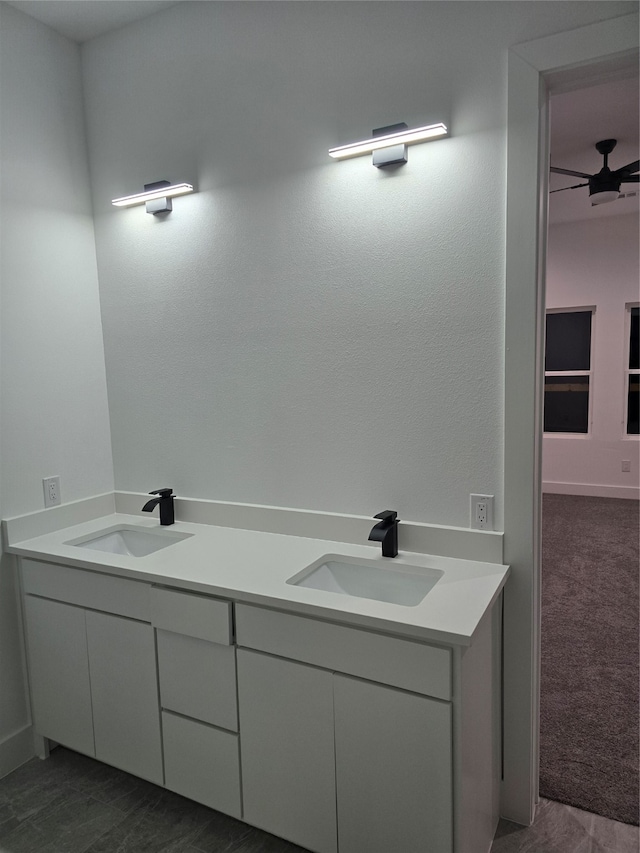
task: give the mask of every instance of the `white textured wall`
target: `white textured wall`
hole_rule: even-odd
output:
[[[166,485],[190,496],[365,514],[392,506],[406,519],[467,526],[469,492],[496,494],[496,527],[502,525],[503,340],[506,48],[511,44],[629,10],[626,3],[224,3],[185,3],[82,46],[116,484],[119,489],[144,490]],[[393,174],[376,170],[363,158],[336,164],[327,157],[327,148],[368,134],[373,127],[404,120],[410,125],[439,120],[450,123],[452,138],[409,149],[409,164]],[[111,207],[110,199],[162,178],[194,181],[200,193],[174,201],[174,212],[164,220]]]
[[[553,484],[578,485],[577,493],[624,495],[624,489],[634,489],[636,498],[639,484],[639,441],[637,437],[626,437],[624,420],[626,395],[625,335],[629,334],[625,322],[625,304],[639,301],[639,219],[637,213],[552,225],[549,230],[547,276],[547,308],[595,306],[593,331],[592,420],[590,435],[578,437],[545,435],[543,443],[543,479],[549,489],[559,488]],[[622,472],[622,460],[630,461],[631,472]]]
[[[0,4],[0,104],[1,372],[0,457],[2,518],[43,508],[42,477],[60,474],[63,500],[67,501],[113,489],[113,479],[95,252],[83,120],[79,47],[5,4]],[[9,737],[27,723],[27,716],[13,564],[5,555],[0,566],[0,774]]]
[[[113,480],[94,238],[83,117],[79,47],[10,7],[2,6],[2,214],[2,509],[5,517],[43,508],[42,477],[59,474],[64,502],[112,489]]]

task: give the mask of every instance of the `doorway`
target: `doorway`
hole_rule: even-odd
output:
[[[638,471],[637,404],[633,395],[634,343],[638,294],[638,183],[622,183],[620,198],[592,206],[585,178],[551,173],[550,183],[546,273],[545,375],[542,476],[543,485],[542,546],[540,795],[629,824],[638,821],[638,704],[637,700],[638,588]],[[550,165],[594,175],[603,167],[603,156],[595,144],[608,138],[610,169],[637,162],[640,90],[637,72],[633,77],[604,82],[550,97]]]
[[[590,76],[602,81],[603,73],[628,77],[628,69],[638,68],[638,17],[636,13],[513,47],[508,54],[507,212],[505,316],[505,407],[504,462],[505,536],[504,559],[513,569],[505,591],[504,718],[504,775],[501,796],[501,815],[518,823],[531,824],[538,794],[540,563],[542,396],[542,326],[539,321],[544,315],[544,271],[546,248],[546,201],[548,186],[547,93],[587,87]]]

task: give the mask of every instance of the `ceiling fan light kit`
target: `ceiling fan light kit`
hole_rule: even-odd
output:
[[[556,192],[588,186],[592,206],[613,201],[620,197],[620,188],[622,183],[635,183],[639,181],[638,171],[640,167],[640,161],[636,160],[616,170],[611,170],[608,166],[608,157],[618,143],[616,139],[605,139],[595,144],[595,148],[604,158],[603,168],[597,173],[591,175],[587,173],[550,166],[550,172],[584,178],[588,182],[550,191]]]
[[[617,189],[606,189],[594,191],[590,191],[590,198],[592,206],[617,200],[620,196],[619,188]]]

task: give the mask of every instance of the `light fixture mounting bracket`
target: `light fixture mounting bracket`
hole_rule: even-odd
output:
[[[172,211],[172,199],[169,197],[162,197],[145,202],[146,212],[155,215]],[[149,192],[171,186],[171,182],[167,180],[163,180],[144,184],[144,191]]]
[[[386,148],[377,149],[372,152],[372,164],[378,168],[382,168],[394,165],[403,165],[408,161],[407,146],[405,143],[399,143]],[[395,124],[373,129],[372,134],[374,138],[401,132],[408,129],[408,125],[404,122],[400,122]]]

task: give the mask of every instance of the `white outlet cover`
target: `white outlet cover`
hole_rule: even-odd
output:
[[[471,529],[486,530],[493,530],[493,510],[494,496],[490,495],[470,494],[470,525]]]
[[[45,507],[59,506],[61,502],[60,481],[60,476],[52,476],[54,477],[43,478],[44,503]]]

